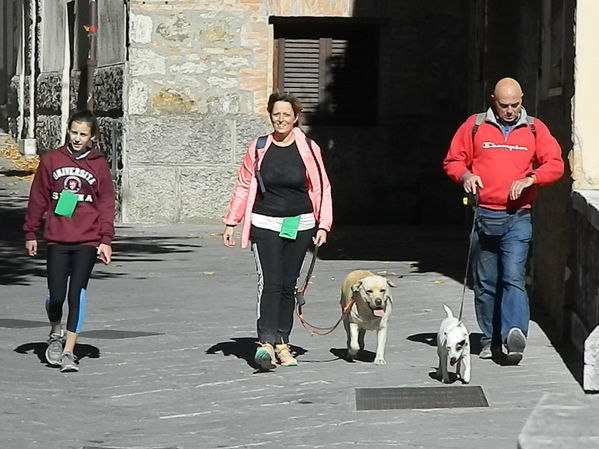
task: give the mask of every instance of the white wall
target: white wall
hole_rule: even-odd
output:
[[[575,96],[573,102],[573,134],[574,148],[571,160],[575,189],[599,189],[599,91],[597,83],[599,79],[599,36],[597,25],[599,21],[599,3],[595,0],[578,0],[577,5],[576,17],[575,82]]]

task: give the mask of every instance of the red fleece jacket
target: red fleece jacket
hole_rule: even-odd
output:
[[[533,119],[536,132],[536,138],[526,120],[526,113],[523,109],[519,122],[505,139],[490,110],[473,138],[472,131],[477,115],[472,115],[460,126],[453,138],[443,165],[444,170],[453,181],[461,184],[463,175],[468,171],[480,177],[485,188],[479,189],[479,206],[496,210],[529,208],[536,197],[536,185],[545,185],[555,182],[564,174],[564,164],[561,154],[561,148],[544,123],[537,118]],[[509,199],[510,187],[515,180],[524,178],[530,174],[535,174],[536,184],[524,190],[519,198],[513,201]]]
[[[73,243],[94,246],[104,243],[110,245],[114,234],[114,221],[115,201],[113,185],[108,163],[101,153],[93,149],[85,157],[78,159],[70,152],[67,145],[47,153],[42,157],[31,187],[24,228],[26,240],[35,240],[42,217],[46,216],[44,237],[48,243]],[[77,205],[71,218],[55,214],[54,211],[59,195],[64,189],[78,195]]]

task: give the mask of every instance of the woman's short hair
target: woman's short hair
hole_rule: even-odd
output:
[[[92,137],[95,136],[98,126],[97,119],[94,113],[86,109],[83,109],[72,112],[68,120],[68,124],[67,129],[70,129],[73,122],[88,123],[90,127]]]
[[[269,114],[273,112],[274,104],[278,101],[282,101],[290,103],[293,110],[296,116],[299,117],[302,110],[303,106],[300,100],[294,95],[290,93],[286,92],[275,92],[270,95],[268,102],[267,109]],[[293,125],[298,127],[299,120]]]

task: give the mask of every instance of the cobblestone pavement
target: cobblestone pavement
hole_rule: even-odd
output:
[[[97,265],[89,287],[86,325],[76,352],[80,360],[80,372],[65,374],[45,363],[44,352],[48,329],[44,312],[45,272],[43,255],[34,259],[26,257],[20,232],[29,183],[11,175],[10,161],[0,160],[1,270],[0,279],[0,351],[1,447],[18,449],[185,448],[425,448],[496,449],[515,448],[519,431],[544,393],[579,394],[580,386],[551,341],[537,320],[531,323],[529,343],[521,366],[509,366],[472,356],[472,386],[481,386],[489,407],[379,410],[356,411],[355,388],[409,387],[462,387],[460,382],[445,386],[431,375],[437,363],[435,334],[443,315],[442,302],[457,311],[461,300],[466,238],[463,229],[375,228],[338,228],[331,236],[331,241],[321,253],[304,310],[307,320],[318,325],[331,325],[339,316],[339,290],[345,273],[361,267],[385,274],[397,284],[384,366],[373,365],[375,336],[367,334],[366,350],[355,364],[344,361],[345,334],[342,328],[325,337],[313,337],[296,324],[291,340],[300,360],[298,367],[279,367],[272,372],[258,372],[252,362],[255,345],[255,274],[250,251],[222,247],[219,225],[118,225],[114,262],[109,266]],[[474,353],[478,351],[471,291],[467,290],[464,321],[472,333]]]

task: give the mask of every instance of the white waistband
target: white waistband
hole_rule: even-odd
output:
[[[277,232],[281,231],[283,220],[284,217],[274,217],[253,213],[252,212],[251,220],[251,224],[259,228],[271,230]],[[315,227],[316,223],[313,213],[300,214],[300,220],[298,228],[298,231],[302,231],[311,229]]]

